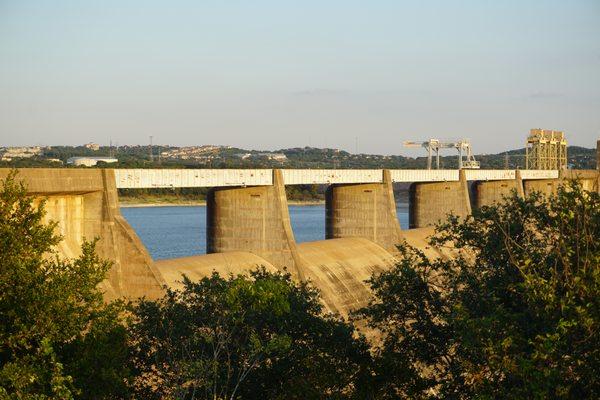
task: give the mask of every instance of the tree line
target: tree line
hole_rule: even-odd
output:
[[[599,314],[600,310],[600,196],[572,183],[548,199],[537,194],[522,199],[514,195],[497,205],[481,208],[464,220],[451,216],[438,226],[430,245],[454,247],[455,258],[428,259],[420,250],[401,244],[397,266],[370,279],[373,300],[347,320],[325,312],[316,289],[309,283],[293,282],[286,273],[272,273],[260,268],[247,275],[221,276],[215,273],[195,283],[184,277],[182,290],[168,290],[162,299],[104,303],[100,287],[111,265],[96,255],[93,241],[84,243],[80,257],[73,259],[58,258],[55,247],[60,240],[53,223],[43,224],[44,204],[36,205],[13,173],[0,187],[0,399],[445,399],[600,398]]]

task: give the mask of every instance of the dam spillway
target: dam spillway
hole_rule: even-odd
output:
[[[295,279],[312,281],[321,291],[328,309],[344,314],[369,299],[364,282],[371,274],[393,266],[395,245],[405,240],[435,257],[445,255],[440,250],[429,248],[426,242],[427,229],[402,230],[395,215],[392,183],[411,182],[410,213],[411,228],[425,228],[451,212],[465,216],[475,207],[499,201],[514,188],[521,196],[535,190],[551,194],[564,179],[578,179],[587,190],[598,190],[599,171],[427,170],[136,170],[42,168],[37,169],[19,169],[17,177],[37,199],[46,199],[47,220],[57,221],[59,233],[64,237],[57,251],[64,257],[77,257],[84,238],[99,238],[97,250],[99,256],[112,262],[113,266],[102,286],[106,298],[154,298],[162,295],[164,286],[175,281],[171,274],[161,272],[168,263],[177,260],[154,262],[136,233],[121,215],[116,188],[189,187],[211,187],[207,204],[207,248],[211,254],[177,261],[182,271],[191,276],[202,277],[211,263],[218,272],[242,271],[258,261],[270,268],[289,271]],[[296,243],[289,216],[284,185],[305,183],[330,184],[326,226],[328,240],[308,243]],[[4,179],[11,170],[0,168],[0,179]]]

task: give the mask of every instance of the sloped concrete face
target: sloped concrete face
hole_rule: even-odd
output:
[[[322,299],[327,309],[346,317],[351,311],[367,305],[372,296],[367,281],[373,274],[379,273],[392,267],[396,260],[390,253],[380,246],[364,238],[343,238],[312,242],[298,244],[298,250],[303,261],[304,274],[307,280],[311,281],[321,292]]]
[[[396,213],[396,207],[389,171],[384,171],[384,183],[337,185],[330,185],[326,192],[326,239],[332,239],[354,237],[360,237],[368,239],[378,244],[391,252],[396,252],[396,247],[402,240],[402,233]]]
[[[154,265],[161,274],[169,287],[175,289],[183,289],[183,275],[187,276],[193,282],[209,276],[214,272],[218,273],[223,277],[227,277],[233,275],[247,274],[251,271],[263,267],[268,271],[275,272],[278,270],[273,265],[266,260],[254,254],[246,252],[230,252],[226,253],[219,253],[186,257],[156,261]]]
[[[367,282],[372,276],[392,268],[397,260],[394,255],[375,243],[363,238],[343,238],[297,244],[297,250],[301,260],[303,276],[315,287],[320,290],[323,303],[327,311],[347,317],[351,312],[367,305],[372,298],[371,290]],[[182,289],[182,275],[184,274],[193,281],[197,281],[216,272],[225,277],[230,275],[247,274],[251,271],[261,267],[273,272],[280,270],[263,258],[251,253],[235,251],[155,261],[154,266],[163,276],[168,286],[175,289]],[[407,243],[423,251],[427,257],[433,258],[452,258],[456,252],[452,249],[434,249],[427,243],[428,237],[434,232],[433,228],[424,228],[405,232]]]
[[[460,180],[456,182],[422,183],[415,183],[411,185],[409,192],[409,225],[411,229],[424,227],[434,225],[441,220],[445,220],[450,212],[461,217],[465,217],[471,214],[471,208],[469,192],[464,170],[460,170]]]
[[[347,238],[303,243],[298,245],[298,251],[302,260],[302,270],[306,280],[320,290],[323,303],[327,311],[347,316],[350,312],[367,304],[372,297],[367,281],[373,274],[391,268],[396,260],[390,253],[373,242],[360,238]],[[182,273],[193,281],[197,281],[216,272],[225,277],[230,275],[247,274],[251,271],[261,267],[273,272],[280,270],[263,258],[251,253],[235,251],[156,261],[154,265],[162,275],[170,288],[182,289]]]
[[[124,297],[134,299],[144,296],[151,298],[162,296],[164,282],[160,274],[154,269],[150,256],[138,237],[120,213],[114,175],[112,170],[36,169],[20,169],[16,179],[23,181],[29,192],[37,197],[35,203],[45,200],[46,220],[58,222],[57,233],[64,237],[57,250],[61,257],[72,258],[80,255],[82,241],[98,238],[96,250],[100,258],[113,262],[107,278],[101,285],[107,300]],[[10,170],[0,169],[0,179],[4,179]]]
[[[207,197],[207,253],[220,253],[236,251],[249,252],[265,259],[280,270],[287,268],[294,278],[301,279],[298,255],[289,217],[289,213],[280,171],[274,170],[274,184],[270,186],[263,186],[239,188],[216,188],[211,190]]]

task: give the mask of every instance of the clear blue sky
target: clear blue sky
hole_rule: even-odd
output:
[[[146,144],[151,134],[155,142],[177,145],[224,144],[257,149],[273,149],[304,145],[336,147],[354,151],[356,137],[362,153],[406,154],[401,141],[411,139],[469,137],[477,152],[495,152],[522,146],[529,128],[565,129],[571,144],[593,147],[600,134],[600,1],[312,1],[55,1],[0,0],[0,145],[108,143],[109,138],[120,144]]]

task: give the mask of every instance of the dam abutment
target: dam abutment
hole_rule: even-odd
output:
[[[57,221],[57,232],[63,239],[57,246],[56,250],[59,256],[65,258],[75,258],[81,254],[81,246],[84,240],[90,241],[97,238],[96,252],[99,257],[112,263],[106,279],[100,286],[105,298],[109,300],[123,297],[133,299],[142,297],[155,298],[162,296],[165,282],[159,272],[154,268],[152,259],[140,239],[121,214],[119,209],[114,170],[110,169],[77,169],[38,168],[34,169],[20,169],[16,177],[16,181],[23,181],[29,193],[34,196],[34,204],[38,204],[42,200],[46,200],[44,222]],[[4,179],[10,171],[6,169],[0,169],[0,179]]]

